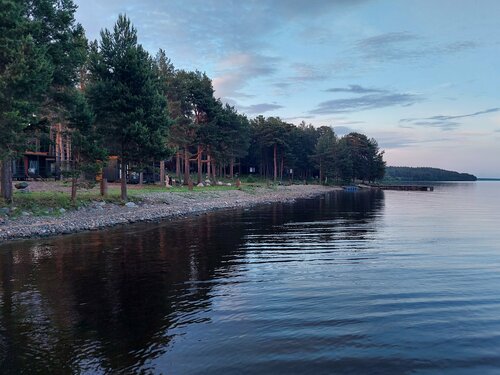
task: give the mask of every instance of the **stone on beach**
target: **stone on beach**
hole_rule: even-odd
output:
[[[0,218],[2,213],[7,217],[3,221],[0,233],[0,241],[18,238],[28,238],[70,233],[107,228],[111,226],[137,222],[154,221],[186,217],[192,215],[198,215],[216,210],[240,207],[246,208],[257,205],[278,202],[290,202],[296,199],[310,197],[327,193],[335,189],[317,185],[295,185],[271,190],[263,187],[254,189],[250,192],[243,190],[230,190],[194,192],[177,192],[165,191],[151,192],[137,197],[141,200],[140,206],[132,201],[123,205],[107,203],[100,201],[95,201],[90,205],[73,210],[65,210],[63,215],[49,216],[22,215],[10,217],[11,210],[7,208],[0,209]],[[54,209],[45,209],[45,214],[49,215]]]

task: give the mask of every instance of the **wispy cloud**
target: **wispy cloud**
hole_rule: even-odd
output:
[[[347,87],[339,87],[326,89],[325,92],[342,93],[367,94],[370,93],[380,93],[387,92],[387,90],[373,88],[369,88],[363,87],[359,85],[353,84],[355,85],[350,85]]]
[[[438,128],[445,131],[457,129],[461,124],[458,120],[460,119],[479,116],[481,115],[493,113],[500,112],[500,107],[496,107],[488,109],[471,113],[464,114],[458,115],[439,115],[423,118],[405,118],[400,120],[400,127],[405,128],[411,128],[414,126],[422,126],[427,127]]]
[[[327,70],[321,67],[310,64],[300,63],[291,64],[295,74],[289,78],[289,80],[298,82],[313,81],[323,80],[328,78]]]
[[[357,130],[347,126],[334,126],[333,129],[336,135],[337,134],[339,136],[343,136],[350,133],[355,132]]]
[[[216,67],[217,71],[217,75],[213,80],[214,88],[217,96],[224,98],[239,98],[243,97],[247,98],[251,96],[242,92],[248,82],[261,77],[273,75],[277,70],[278,58],[259,54],[243,53],[238,53],[227,56],[219,61]]]
[[[380,147],[384,149],[398,149],[405,148],[414,147],[422,145],[441,144],[452,141],[453,138],[449,137],[438,137],[440,138],[434,136],[425,138],[417,138],[413,135],[404,134],[397,131],[383,131],[379,132],[375,132],[370,135],[375,137]]]
[[[438,128],[444,131],[447,131],[454,130],[460,126],[460,123],[455,121],[441,120],[424,121],[426,120],[422,121],[416,121],[412,123],[414,125],[433,128]],[[400,127],[407,128],[413,128],[413,126],[404,126],[404,125]]]
[[[85,26],[92,38],[98,37],[99,30],[105,25],[109,27],[119,13],[126,13],[133,16],[134,23],[141,31],[141,41],[154,49],[164,46],[167,50],[174,49],[186,58],[201,57],[199,56],[222,57],[229,52],[244,51],[254,52],[268,44],[268,37],[281,28],[286,27],[292,21],[315,20],[318,16],[351,8],[369,0],[294,0],[254,1],[242,3],[231,0],[172,0],[166,1],[144,0],[139,3],[133,0],[74,0],[79,7],[78,18]],[[162,46],[157,44],[166,39],[170,44]]]
[[[261,114],[271,111],[283,108],[283,106],[275,103],[258,103],[260,104],[255,104],[247,106],[238,106],[238,109],[250,115]]]
[[[303,115],[305,116],[302,116],[286,117],[282,119],[286,121],[290,121],[292,122],[297,120],[301,120],[312,119],[316,117],[312,115]]]
[[[377,35],[359,40],[355,43],[355,47],[356,52],[365,58],[373,61],[386,62],[394,60],[408,59],[415,60],[442,55],[447,55],[454,54],[477,47],[477,43],[467,40],[457,41],[449,43],[435,43],[419,35],[403,31],[398,32],[390,32]]]
[[[409,106],[422,100],[422,97],[418,95],[409,93],[384,93],[372,94],[351,98],[329,100],[319,103],[317,108],[309,112],[309,113],[318,115],[339,113],[354,112],[387,107],[394,106]]]

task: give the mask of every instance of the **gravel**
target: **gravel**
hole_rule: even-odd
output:
[[[276,202],[290,202],[300,198],[306,198],[324,194],[336,188],[314,185],[293,185],[291,186],[280,186],[274,189],[258,188],[251,191],[232,190],[224,191],[205,191],[193,193],[183,193],[163,192],[149,193],[141,197],[141,202],[137,204],[130,202],[125,205],[97,202],[77,210],[66,211],[58,210],[62,215],[55,217],[43,217],[27,215],[23,215],[14,219],[4,217],[0,221],[0,241],[27,238],[51,236],[105,228],[123,224],[148,221],[157,221],[168,218],[183,217],[217,210],[251,206]]]

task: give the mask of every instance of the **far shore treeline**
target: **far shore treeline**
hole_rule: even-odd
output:
[[[53,141],[50,137],[54,126],[58,126],[59,135],[69,140],[72,155],[65,164],[57,163],[58,172],[72,181],[72,200],[76,199],[78,181],[84,176],[95,176],[111,156],[117,157],[121,166],[123,200],[127,199],[126,174],[158,161],[162,172],[166,168],[186,184],[198,184],[208,178],[215,180],[225,176],[232,178],[237,173],[253,173],[272,180],[316,178],[319,182],[363,180],[372,181],[384,177],[385,163],[376,141],[356,132],[338,138],[330,126],[317,127],[304,123],[293,125],[279,118],[259,116],[250,119],[215,97],[211,78],[199,71],[188,71],[174,66],[162,49],[153,57],[138,43],[137,31],[126,16],[120,15],[112,30],[102,30],[99,40],[88,42],[82,26],[75,21],[76,5],[70,0],[0,0],[0,148],[2,195],[6,203],[12,200],[12,163],[33,146],[33,139]]]
[[[467,173],[463,173],[435,168],[423,167],[406,167],[386,166],[386,174],[385,178],[388,180],[409,181],[476,181],[478,177]]]

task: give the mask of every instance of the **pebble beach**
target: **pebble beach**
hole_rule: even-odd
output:
[[[23,216],[3,221],[0,225],[0,241],[52,236],[94,230],[131,223],[172,219],[211,212],[216,210],[247,207],[278,202],[291,202],[297,199],[314,197],[334,190],[338,188],[315,185],[291,185],[272,188],[257,188],[251,191],[237,190],[178,193],[174,192],[161,192],[149,193],[141,197],[140,202],[123,205],[103,202],[95,202],[85,207],[81,207],[77,210],[65,211],[58,216]]]

